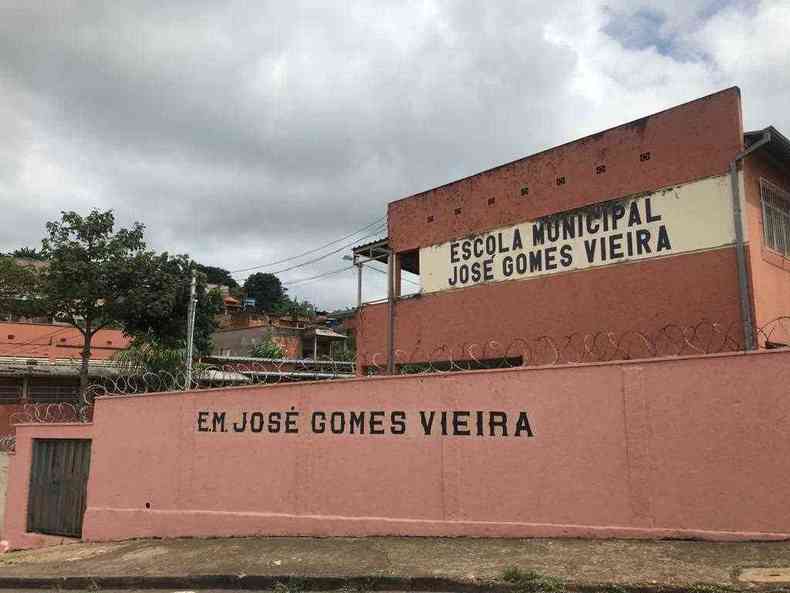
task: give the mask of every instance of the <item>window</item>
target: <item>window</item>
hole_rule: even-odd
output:
[[[785,191],[761,178],[760,186],[763,215],[763,222],[764,240],[767,247],[782,254],[786,257],[790,257],[790,193]]]
[[[62,402],[75,403],[79,402],[79,385],[78,381],[70,381],[67,379],[32,379],[29,388],[30,399],[34,403],[58,403]]]
[[[15,378],[0,378],[0,403],[8,404],[11,403],[20,403],[22,392],[22,380]]]

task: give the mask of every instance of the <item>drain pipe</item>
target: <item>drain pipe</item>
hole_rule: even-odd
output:
[[[391,375],[395,374],[395,305],[396,301],[395,288],[395,275],[398,271],[395,264],[395,252],[390,248],[388,251],[388,311],[387,337],[387,374]]]
[[[762,138],[754,143],[747,149],[735,156],[734,160],[730,164],[730,176],[732,192],[736,255],[739,290],[740,306],[743,325],[744,341],[744,349],[748,351],[756,349],[754,328],[752,316],[744,239],[743,220],[741,205],[740,186],[738,172],[738,162],[770,141],[771,135],[769,130],[764,130]]]

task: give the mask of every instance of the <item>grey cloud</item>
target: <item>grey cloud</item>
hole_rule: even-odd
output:
[[[608,125],[630,97],[613,97],[605,111],[592,105],[577,83],[585,53],[549,38],[548,24],[576,16],[577,3],[562,0],[555,3],[437,1],[433,2],[155,2],[113,3],[86,1],[0,3],[0,124],[6,133],[0,144],[0,202],[19,222],[0,241],[0,250],[38,242],[44,223],[62,209],[114,208],[123,224],[137,219],[146,223],[149,242],[158,249],[188,253],[204,263],[237,269],[291,255],[345,234],[384,215],[387,202],[519,157]],[[331,307],[353,302],[355,289],[349,272],[320,282],[294,286],[294,292]],[[709,1],[688,9],[687,20],[671,15],[658,28],[682,44],[688,21],[718,14]],[[339,256],[282,276],[285,281],[308,277],[344,265]],[[634,14],[614,2],[608,14],[627,29]],[[623,50],[636,51],[651,39],[643,29]],[[384,276],[368,273],[372,295],[381,295]]]

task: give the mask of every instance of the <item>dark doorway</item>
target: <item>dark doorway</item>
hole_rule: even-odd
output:
[[[91,441],[87,439],[34,439],[28,506],[27,531],[31,532],[72,537],[81,537],[83,518],[86,506],[86,494],[90,463]]]

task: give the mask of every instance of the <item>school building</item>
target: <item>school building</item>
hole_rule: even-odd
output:
[[[508,356],[517,354],[519,340],[607,332],[614,337],[635,331],[649,334],[669,325],[692,326],[706,320],[727,328],[741,349],[757,348],[761,335],[756,329],[790,312],[790,141],[773,127],[744,133],[739,89],[734,87],[388,204],[388,238],[354,248],[355,262],[360,266],[370,261],[387,263],[390,275],[388,302],[361,305],[357,322],[357,344],[360,366],[379,367],[470,356],[470,345],[498,344]],[[403,296],[400,283],[404,271],[419,276],[420,291]]]

